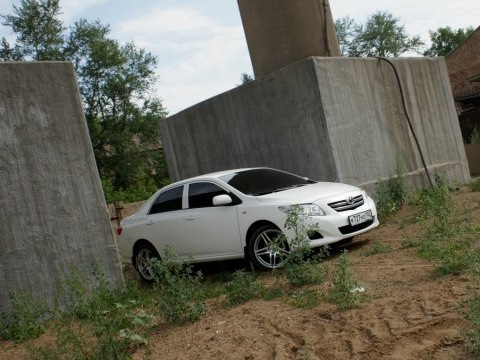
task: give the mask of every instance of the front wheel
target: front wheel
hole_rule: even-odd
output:
[[[135,252],[135,267],[142,279],[148,282],[154,282],[154,274],[151,268],[151,260],[157,258],[155,259],[159,259],[158,253],[154,247],[147,243],[143,243],[145,244],[141,244]]]
[[[272,225],[265,225],[256,230],[249,242],[249,253],[250,257],[256,269],[268,270],[283,267],[288,260],[288,257],[290,253],[288,242],[283,233],[276,227]]]

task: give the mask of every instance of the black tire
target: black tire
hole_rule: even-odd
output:
[[[134,258],[134,263],[135,267],[139,274],[142,279],[147,282],[154,282],[154,275],[151,269],[149,264],[150,260],[155,258],[159,259],[160,257],[156,250],[151,244],[147,243],[143,243],[135,249]]]
[[[281,231],[273,225],[264,225],[256,230],[253,234],[248,245],[249,256],[255,268],[259,270],[269,270],[283,267],[286,263],[290,252],[287,240]]]

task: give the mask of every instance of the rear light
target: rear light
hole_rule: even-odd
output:
[[[116,234],[120,236],[122,232],[123,228],[121,227],[117,227],[116,232],[118,233]]]

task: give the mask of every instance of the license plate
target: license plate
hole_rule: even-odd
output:
[[[368,210],[354,215],[349,216],[348,220],[349,218],[350,225],[354,226],[368,221],[373,219],[373,216],[371,210]]]

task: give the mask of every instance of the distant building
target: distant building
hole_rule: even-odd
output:
[[[465,144],[470,144],[476,137],[476,142],[480,141],[480,26],[472,34],[451,53],[446,56],[446,60],[453,93],[454,98],[463,138]]]

